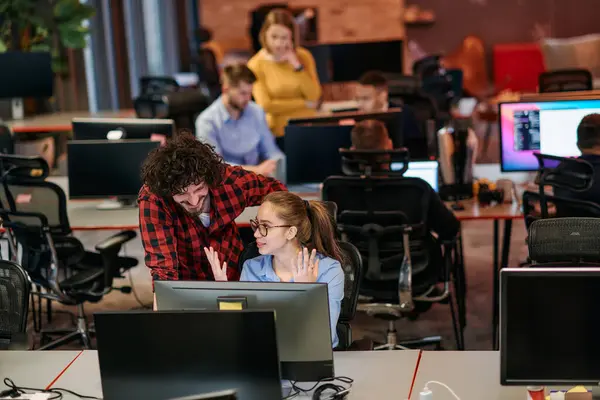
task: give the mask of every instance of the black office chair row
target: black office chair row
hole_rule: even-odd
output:
[[[88,325],[83,303],[100,301],[104,295],[114,289],[113,280],[122,277],[124,272],[138,264],[137,259],[119,256],[122,246],[137,236],[134,231],[123,231],[96,245],[95,251],[86,251],[80,241],[73,236],[68,220],[65,194],[59,186],[45,180],[49,172],[48,164],[41,157],[27,157],[1,154],[0,159],[1,186],[0,191],[0,220],[9,237],[12,262],[17,260],[17,245],[22,248],[21,264],[38,290],[32,293],[34,328],[42,332],[42,343],[55,334],[62,337],[44,345],[39,349],[52,349],[79,340],[86,349],[91,347],[90,337],[94,332]],[[41,330],[41,298],[77,307],[77,326],[71,329],[59,330]],[[131,288],[126,286],[118,288],[125,293],[131,292]],[[37,310],[34,301],[38,300]]]
[[[528,230],[528,239],[529,257],[527,266],[594,266],[600,265],[600,238],[597,234],[600,230],[600,206],[596,203],[575,199],[568,196],[568,192],[576,193],[588,190],[594,182],[594,167],[585,160],[574,158],[566,158],[536,153],[539,167],[536,180],[539,185],[538,192],[525,191],[523,195],[523,208],[526,226]],[[551,186],[554,191],[553,195],[546,194],[544,187]]]

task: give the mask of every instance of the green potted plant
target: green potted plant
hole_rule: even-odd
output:
[[[9,51],[39,51],[50,52],[53,57],[53,69],[55,73],[65,76],[68,72],[68,65],[66,61],[66,49],[83,49],[86,45],[86,36],[90,33],[87,22],[95,13],[94,7],[76,0],[0,0],[0,52]]]

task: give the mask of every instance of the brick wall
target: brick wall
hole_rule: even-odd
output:
[[[403,0],[289,0],[288,4],[292,7],[313,7],[318,10],[319,26],[319,42],[342,42],[396,39],[404,37],[404,27],[402,21]],[[262,0],[199,0],[202,24],[213,30],[214,39],[228,48],[239,48],[243,46],[248,46],[249,11],[269,1]]]

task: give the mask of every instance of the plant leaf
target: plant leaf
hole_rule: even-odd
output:
[[[33,52],[50,52],[51,50],[51,46],[47,43],[42,43],[44,42],[40,43],[34,44],[30,47],[30,51]]]
[[[7,51],[7,47],[2,39],[0,39],[0,53],[2,53]]]

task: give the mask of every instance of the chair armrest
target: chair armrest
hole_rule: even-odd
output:
[[[27,225],[18,221],[11,220],[11,218],[34,218],[39,220],[41,228],[49,228],[49,223],[47,218],[43,213],[29,212],[20,212],[14,211],[0,210],[0,219],[4,227],[14,227],[25,226]]]
[[[136,232],[131,230],[127,230],[118,233],[104,240],[100,243],[95,246],[96,251],[101,253],[114,251],[118,252],[123,244],[133,239],[137,236]]]

